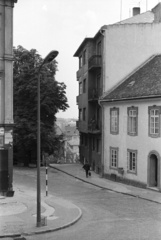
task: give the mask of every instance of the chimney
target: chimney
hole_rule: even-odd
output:
[[[140,7],[133,7],[133,16],[140,14]]]

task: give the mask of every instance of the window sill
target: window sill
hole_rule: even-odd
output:
[[[118,135],[120,133],[118,132],[110,132],[111,135]]]
[[[136,133],[128,133],[129,136],[138,136],[138,134]]]
[[[160,138],[160,134],[155,135],[151,134],[150,133],[149,137],[154,138]]]
[[[127,169],[127,173],[130,174],[137,175],[137,172],[132,171],[128,170]]]

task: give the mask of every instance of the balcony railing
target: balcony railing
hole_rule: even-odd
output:
[[[94,101],[92,100],[98,100],[98,99],[102,94],[102,88],[91,88],[93,89],[89,89],[88,94],[88,100]]]
[[[79,79],[82,75],[82,68],[80,69],[76,72],[76,76],[78,82],[79,80]]]
[[[93,55],[93,56],[89,58],[88,63],[88,69],[91,70],[96,68],[100,68],[102,63],[101,59],[101,55]]]
[[[76,103],[78,106],[79,100],[79,96],[76,96]]]
[[[93,119],[91,119],[88,124],[88,131],[92,133],[100,133],[101,131],[101,122],[99,121],[97,121]]]
[[[78,120],[77,122],[76,120],[76,126],[77,130],[81,132],[88,133],[88,123],[87,122]]]
[[[76,121],[76,129],[80,128],[79,127],[79,121]]]

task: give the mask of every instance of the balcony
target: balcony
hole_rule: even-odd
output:
[[[102,88],[91,88],[93,89],[89,89],[88,94],[88,100],[91,101],[98,101],[99,98],[102,94]]]
[[[101,133],[101,122],[93,119],[91,119],[88,124],[88,132],[90,133],[97,134]]]
[[[79,96],[76,96],[76,103],[78,106],[79,102]]]
[[[80,80],[78,79],[82,76],[83,72],[82,68],[80,69],[76,72],[76,76],[78,82]]]
[[[76,129],[80,128],[79,127],[79,121],[76,121]]]
[[[76,127],[79,132],[80,132],[88,133],[88,126],[87,122],[78,120],[77,122],[76,120]]]
[[[101,68],[102,63],[101,56],[102,55],[93,55],[93,56],[89,58],[88,63],[88,70],[90,71],[95,70],[99,68]]]

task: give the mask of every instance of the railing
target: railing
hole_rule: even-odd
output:
[[[101,55],[93,55],[93,56],[89,58],[88,63],[88,67],[90,71],[92,68],[96,68],[101,67],[101,63],[102,63],[101,59]]]
[[[78,130],[79,126],[79,121],[76,121],[76,127]]]
[[[76,96],[76,103],[78,106],[79,100],[79,96]]]
[[[91,88],[93,89],[89,89],[88,94],[88,100],[98,100],[98,99],[102,94],[102,88]]]
[[[78,120],[77,122],[76,120],[76,126],[77,130],[81,132],[88,133],[88,126],[87,122]]]
[[[76,76],[78,82],[79,80],[79,79],[82,75],[82,68],[80,69],[76,72]]]
[[[88,124],[88,131],[94,133],[102,132],[101,131],[101,122],[97,121],[93,119],[91,119]]]

